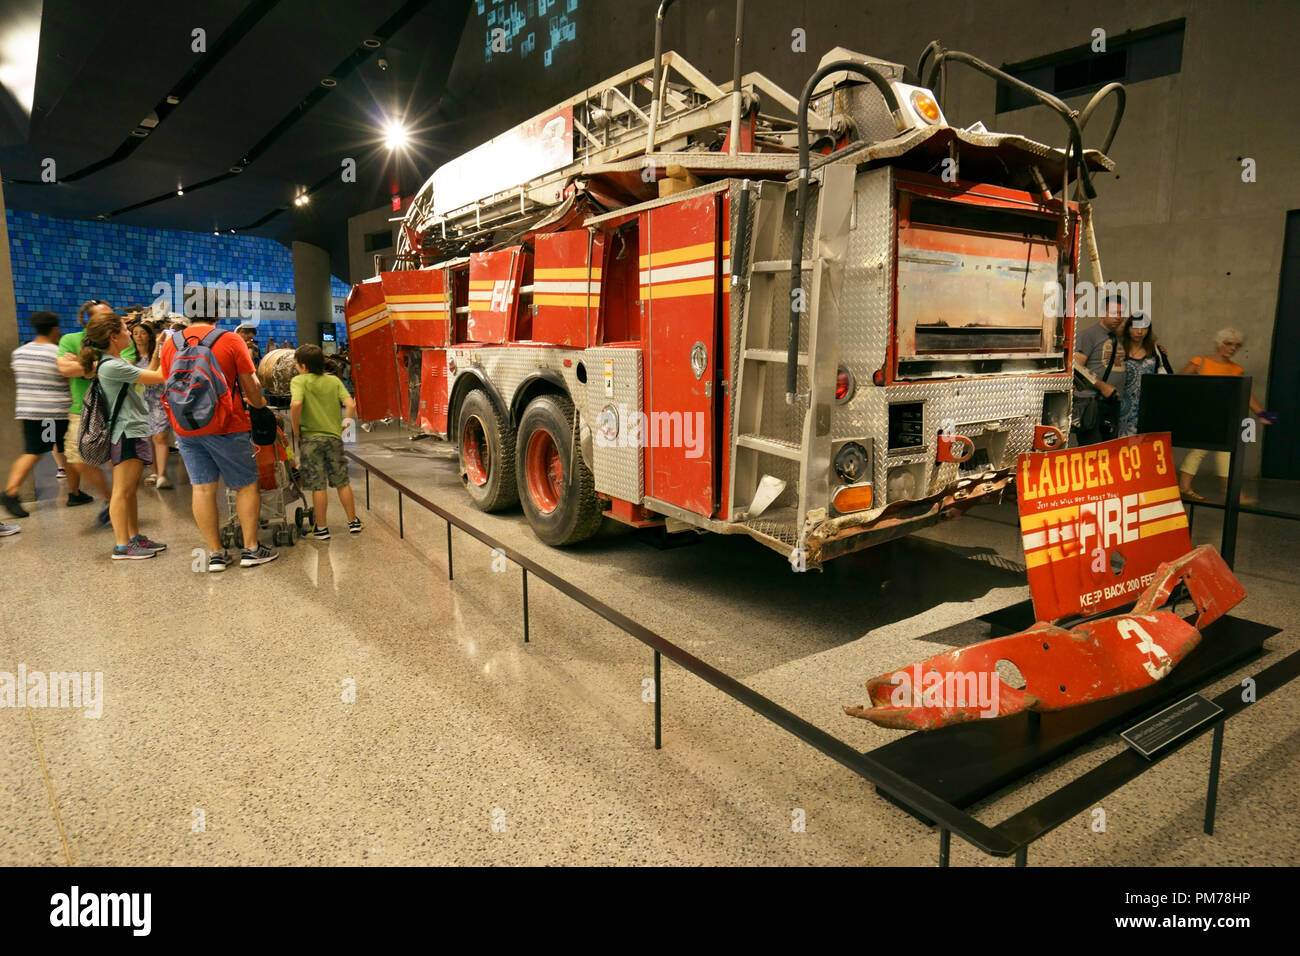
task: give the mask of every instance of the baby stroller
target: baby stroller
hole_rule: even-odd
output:
[[[272,544],[293,546],[297,538],[311,529],[314,523],[314,510],[309,504],[298,482],[297,453],[285,436],[291,432],[283,409],[276,409],[276,440],[272,445],[254,446],[258,465],[260,501],[259,522],[259,541],[264,531],[270,531]],[[226,490],[228,518],[219,530],[222,548],[242,547],[242,530],[238,518],[235,491]]]

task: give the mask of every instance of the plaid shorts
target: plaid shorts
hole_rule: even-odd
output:
[[[320,435],[308,435],[302,437],[300,449],[300,463],[302,486],[306,491],[324,491],[328,487],[341,488],[350,483],[342,439],[330,436]]]

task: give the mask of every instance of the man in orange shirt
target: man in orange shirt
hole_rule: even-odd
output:
[[[192,483],[192,513],[208,547],[207,571],[223,572],[231,561],[220,543],[217,498],[217,479],[224,479],[227,488],[236,491],[236,509],[244,540],[240,564],[243,568],[267,563],[278,558],[277,552],[260,544],[257,536],[261,503],[250,418],[245,404],[258,409],[267,405],[247,347],[239,335],[224,331],[209,346],[232,393],[233,412],[227,421],[216,421],[198,430],[181,429],[169,408],[169,416],[176,431],[178,448]],[[165,377],[170,376],[180,337],[193,346],[215,330],[214,325],[203,323],[175,330],[162,347],[161,367]]]

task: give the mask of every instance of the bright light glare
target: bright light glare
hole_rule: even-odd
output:
[[[40,20],[37,18],[6,30],[0,38],[0,84],[9,90],[29,115],[32,109],[36,76],[40,29]]]
[[[400,149],[406,145],[408,138],[408,133],[404,126],[398,122],[390,122],[385,128],[385,145],[389,150]]]

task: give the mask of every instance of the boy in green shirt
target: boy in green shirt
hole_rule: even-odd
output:
[[[305,537],[328,541],[330,535],[326,520],[328,500],[327,485],[336,489],[347,516],[349,533],[359,534],[363,524],[357,516],[343,449],[342,433],[345,420],[350,424],[355,420],[355,402],[336,376],[324,373],[324,354],[318,345],[305,345],[296,350],[295,359],[299,373],[290,382],[292,426],[299,451],[299,463],[304,490],[312,491],[315,525]]]

